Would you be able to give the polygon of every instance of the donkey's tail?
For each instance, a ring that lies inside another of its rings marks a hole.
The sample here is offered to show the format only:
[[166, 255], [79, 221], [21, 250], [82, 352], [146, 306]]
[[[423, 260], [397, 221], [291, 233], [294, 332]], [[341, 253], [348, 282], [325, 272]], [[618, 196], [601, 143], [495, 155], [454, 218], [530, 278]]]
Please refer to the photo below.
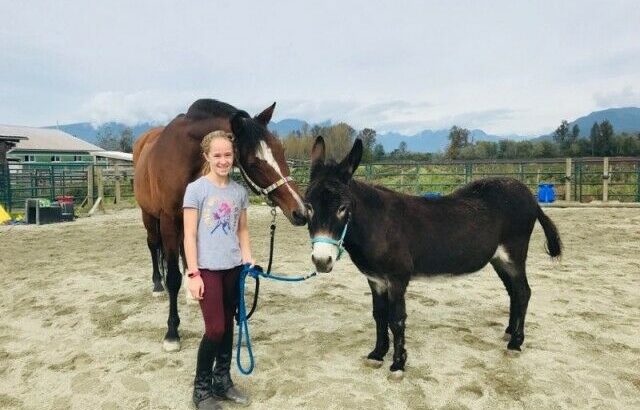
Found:
[[537, 218], [542, 226], [547, 240], [547, 253], [552, 257], [557, 257], [561, 255], [562, 249], [562, 245], [560, 237], [557, 229], [555, 225], [551, 219], [544, 213], [542, 209], [538, 205], [538, 213]]

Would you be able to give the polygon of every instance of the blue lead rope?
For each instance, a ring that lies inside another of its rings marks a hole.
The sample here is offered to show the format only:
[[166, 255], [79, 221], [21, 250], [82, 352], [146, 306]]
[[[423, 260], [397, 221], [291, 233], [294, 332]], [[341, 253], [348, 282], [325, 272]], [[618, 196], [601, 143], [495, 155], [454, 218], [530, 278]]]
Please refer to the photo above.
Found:
[[[239, 276], [239, 290], [238, 325], [238, 337], [236, 353], [236, 362], [239, 370], [242, 374], [247, 375], [251, 374], [254, 368], [255, 363], [251, 345], [245, 301], [245, 287], [246, 277], [250, 276], [256, 279], [261, 276], [268, 279], [289, 282], [296, 282], [303, 281], [317, 275], [315, 271], [305, 276], [284, 276], [274, 275], [270, 273], [264, 273], [261, 267], [248, 264], [244, 264]], [[249, 357], [249, 367], [244, 369], [241, 360], [241, 347], [244, 338], [246, 338], [246, 346]]]

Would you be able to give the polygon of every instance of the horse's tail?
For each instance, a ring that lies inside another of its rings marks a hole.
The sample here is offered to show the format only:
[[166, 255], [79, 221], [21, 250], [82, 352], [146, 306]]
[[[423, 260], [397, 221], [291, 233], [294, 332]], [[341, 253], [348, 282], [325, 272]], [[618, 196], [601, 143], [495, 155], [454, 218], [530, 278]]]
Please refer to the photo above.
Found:
[[557, 257], [561, 255], [562, 249], [562, 243], [560, 238], [559, 233], [555, 225], [551, 219], [545, 214], [538, 204], [538, 211], [537, 218], [540, 223], [541, 224], [547, 240], [547, 253], [552, 257]]

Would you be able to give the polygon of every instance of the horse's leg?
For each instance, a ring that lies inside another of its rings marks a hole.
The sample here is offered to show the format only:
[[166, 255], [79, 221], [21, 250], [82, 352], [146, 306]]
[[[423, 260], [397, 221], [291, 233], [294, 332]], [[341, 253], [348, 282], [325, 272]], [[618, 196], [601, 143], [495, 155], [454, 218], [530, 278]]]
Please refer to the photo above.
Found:
[[490, 261], [494, 269], [502, 281], [508, 293], [510, 300], [510, 307], [509, 320], [508, 325], [505, 331], [505, 340], [510, 340], [515, 326], [515, 319], [517, 315], [517, 306], [515, 303], [515, 298], [513, 290], [513, 286], [511, 282], [511, 278], [507, 270], [503, 264], [500, 259], [495, 259]]
[[153, 295], [158, 296], [163, 294], [164, 290], [162, 283], [162, 277], [160, 271], [160, 263], [162, 263], [161, 246], [161, 239], [159, 229], [159, 223], [158, 219], [142, 210], [143, 223], [147, 232], [147, 244], [151, 254], [153, 270], [152, 276], [153, 286]]
[[376, 325], [376, 341], [375, 348], [367, 355], [367, 363], [371, 366], [376, 368], [381, 366], [384, 358], [389, 349], [389, 336], [388, 332], [389, 322], [389, 302], [386, 287], [382, 287], [371, 280], [367, 280], [372, 291], [373, 311], [373, 315]]
[[404, 347], [405, 343], [405, 321], [407, 316], [405, 302], [405, 294], [407, 285], [407, 281], [399, 281], [395, 282], [391, 282], [388, 289], [389, 305], [389, 326], [393, 335], [394, 352], [393, 355], [393, 362], [390, 367], [392, 378], [399, 379], [403, 378], [405, 365], [407, 358], [407, 353]]
[[181, 283], [181, 273], [179, 267], [179, 262], [180, 232], [181, 224], [172, 216], [163, 213], [160, 218], [160, 228], [164, 250], [165, 258], [167, 265], [167, 270], [166, 283], [169, 295], [169, 305], [168, 330], [165, 336], [163, 344], [164, 350], [168, 352], [180, 350], [180, 339], [178, 329], [180, 322], [177, 305], [177, 298]]

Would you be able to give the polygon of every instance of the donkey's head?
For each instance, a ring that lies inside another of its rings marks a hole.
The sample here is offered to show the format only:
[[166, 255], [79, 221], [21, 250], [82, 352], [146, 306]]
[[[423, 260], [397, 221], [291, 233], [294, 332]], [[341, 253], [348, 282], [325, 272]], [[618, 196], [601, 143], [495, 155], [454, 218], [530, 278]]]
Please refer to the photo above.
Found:
[[304, 225], [306, 221], [306, 211], [297, 185], [291, 180], [290, 173], [284, 154], [284, 148], [278, 139], [270, 133], [267, 127], [275, 107], [275, 103], [253, 118], [243, 111], [238, 111], [231, 119], [231, 129], [235, 136], [236, 152], [236, 163], [241, 171], [245, 180], [254, 192], [265, 195], [279, 207], [293, 225]]
[[334, 262], [342, 255], [344, 239], [348, 232], [348, 224], [351, 216], [354, 211], [354, 203], [348, 188], [349, 183], [361, 159], [363, 150], [362, 141], [357, 139], [348, 155], [339, 163], [332, 161], [325, 162], [325, 144], [322, 137], [317, 137], [312, 150], [311, 157], [312, 162], [310, 180], [305, 199], [305, 205], [307, 209], [308, 227], [313, 246], [312, 255], [312, 260], [318, 272], [331, 272]]

